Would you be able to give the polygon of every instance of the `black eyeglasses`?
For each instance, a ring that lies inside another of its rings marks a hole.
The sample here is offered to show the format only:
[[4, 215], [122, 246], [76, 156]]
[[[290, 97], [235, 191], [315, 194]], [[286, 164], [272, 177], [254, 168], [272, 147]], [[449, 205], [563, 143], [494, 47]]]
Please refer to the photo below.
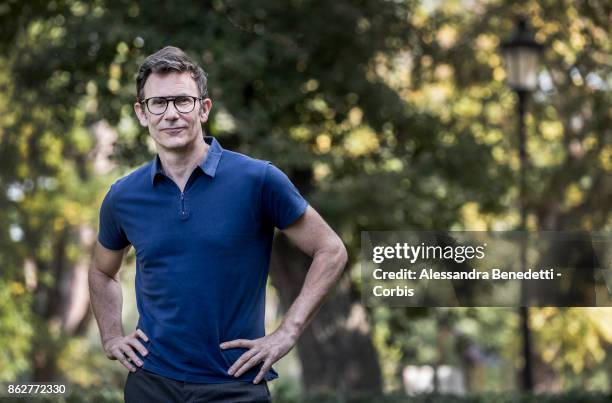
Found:
[[196, 101], [204, 99], [203, 97], [183, 96], [178, 96], [174, 97], [154, 97], [148, 98], [140, 102], [145, 104], [150, 113], [157, 115], [161, 115], [165, 113], [168, 107], [169, 101], [173, 102], [175, 110], [181, 113], [190, 113], [195, 107]]

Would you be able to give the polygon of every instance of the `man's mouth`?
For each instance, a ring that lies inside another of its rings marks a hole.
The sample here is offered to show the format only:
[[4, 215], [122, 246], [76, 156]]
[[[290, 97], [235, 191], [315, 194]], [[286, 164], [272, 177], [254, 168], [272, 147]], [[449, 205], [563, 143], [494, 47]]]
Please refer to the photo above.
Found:
[[175, 128], [166, 128], [161, 130], [164, 131], [164, 132], [172, 134], [176, 134], [186, 128], [184, 127], [177, 127]]

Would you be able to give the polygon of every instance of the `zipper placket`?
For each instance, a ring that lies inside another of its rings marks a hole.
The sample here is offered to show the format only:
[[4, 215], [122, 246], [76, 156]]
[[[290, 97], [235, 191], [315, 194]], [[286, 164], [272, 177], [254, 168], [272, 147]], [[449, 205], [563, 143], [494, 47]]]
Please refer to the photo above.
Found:
[[181, 192], [181, 215], [183, 216], [185, 215], [184, 200], [184, 192]]

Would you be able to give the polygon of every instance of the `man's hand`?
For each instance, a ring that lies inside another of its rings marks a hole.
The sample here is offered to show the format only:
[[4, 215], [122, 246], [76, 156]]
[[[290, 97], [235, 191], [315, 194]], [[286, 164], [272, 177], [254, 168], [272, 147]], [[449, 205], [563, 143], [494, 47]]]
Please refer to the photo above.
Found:
[[148, 352], [138, 339], [139, 337], [146, 342], [148, 338], [142, 330], [138, 329], [127, 336], [116, 336], [104, 342], [104, 349], [108, 358], [112, 360], [118, 360], [130, 371], [134, 372], [137, 369], [130, 363], [134, 363], [140, 367], [144, 364], [137, 356], [134, 351], [135, 348], [142, 356], [146, 356]]
[[270, 369], [274, 363], [284, 356], [292, 349], [296, 342], [296, 339], [280, 329], [268, 335], [254, 340], [239, 339], [226, 342], [220, 344], [221, 349], [242, 348], [250, 348], [228, 369], [228, 374], [238, 377], [261, 362], [263, 362], [263, 366], [252, 383], [258, 384]]

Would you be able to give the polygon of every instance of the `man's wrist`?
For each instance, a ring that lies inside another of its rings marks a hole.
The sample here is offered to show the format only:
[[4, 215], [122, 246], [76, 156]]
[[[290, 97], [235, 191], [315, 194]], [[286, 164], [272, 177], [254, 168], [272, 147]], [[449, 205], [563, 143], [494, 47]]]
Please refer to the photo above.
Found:
[[293, 340], [294, 344], [296, 342], [299, 337], [301, 333], [299, 326], [290, 324], [286, 322], [285, 322], [279, 327], [278, 331]]
[[102, 342], [103, 346], [106, 346], [107, 343], [115, 339], [124, 337], [124, 335], [122, 334], [115, 334], [113, 335], [107, 336], [102, 338]]

